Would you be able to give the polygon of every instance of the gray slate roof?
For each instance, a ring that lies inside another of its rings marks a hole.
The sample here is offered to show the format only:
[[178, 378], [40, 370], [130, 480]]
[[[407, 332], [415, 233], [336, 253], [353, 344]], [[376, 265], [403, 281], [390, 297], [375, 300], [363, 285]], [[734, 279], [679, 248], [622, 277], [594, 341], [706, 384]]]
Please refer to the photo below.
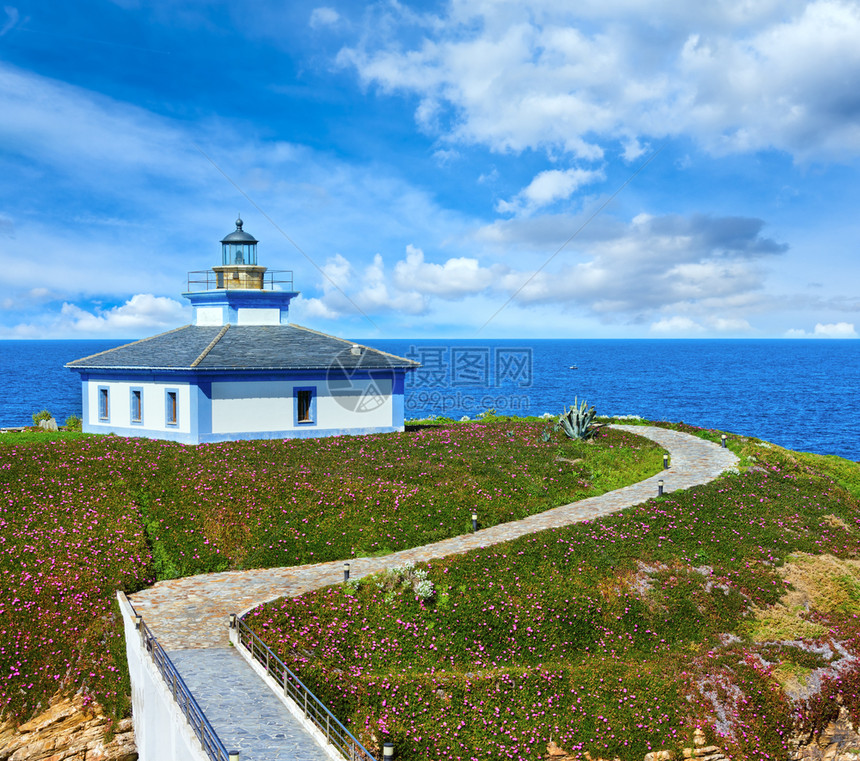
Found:
[[416, 368], [420, 363], [363, 346], [360, 355], [351, 354], [354, 343], [295, 325], [206, 327], [190, 325], [67, 363], [66, 367], [76, 370], [94, 369], [163, 370], [279, 370], [328, 369], [336, 359], [346, 369], [356, 368], [367, 369]]

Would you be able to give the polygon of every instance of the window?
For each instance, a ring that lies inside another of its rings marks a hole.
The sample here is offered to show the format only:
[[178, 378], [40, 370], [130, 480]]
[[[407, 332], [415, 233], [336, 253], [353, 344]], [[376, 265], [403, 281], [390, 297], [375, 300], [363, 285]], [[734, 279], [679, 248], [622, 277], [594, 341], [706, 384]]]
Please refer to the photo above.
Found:
[[306, 425], [315, 423], [316, 409], [315, 388], [297, 388], [295, 391], [295, 421], [296, 425]]
[[311, 422], [311, 411], [312, 395], [310, 390], [300, 390], [297, 392], [298, 416], [298, 422]]
[[99, 420], [109, 420], [109, 389], [106, 387], [99, 387], [98, 392], [98, 404]]
[[142, 389], [134, 388], [131, 391], [131, 396], [130, 400], [131, 404], [130, 417], [132, 423], [142, 423], [143, 418], [142, 411]]
[[166, 423], [169, 425], [178, 425], [178, 419], [177, 390], [166, 391]]

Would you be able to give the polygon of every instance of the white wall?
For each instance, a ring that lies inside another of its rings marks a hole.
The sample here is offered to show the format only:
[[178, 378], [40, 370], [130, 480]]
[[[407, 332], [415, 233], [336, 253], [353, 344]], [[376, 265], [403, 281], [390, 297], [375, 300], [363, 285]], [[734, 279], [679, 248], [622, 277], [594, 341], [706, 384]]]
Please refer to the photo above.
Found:
[[213, 382], [211, 391], [212, 405], [212, 433], [234, 433], [284, 430], [293, 427], [293, 383], [277, 381], [237, 381], [235, 382]]
[[[123, 381], [112, 380], [108, 381], [88, 380], [87, 386], [89, 417], [89, 425], [104, 427], [106, 431], [115, 428], [132, 429], [137, 428], [161, 431], [173, 430], [188, 433], [191, 429], [190, 406], [190, 392], [188, 383], [166, 383]], [[177, 390], [178, 424], [169, 426], [166, 421], [166, 389]], [[142, 423], [131, 423], [131, 388], [138, 388], [142, 390]], [[99, 420], [99, 387], [109, 388], [109, 421]]]
[[[330, 428], [359, 428], [391, 426], [393, 412], [391, 380], [381, 380], [373, 382], [369, 381], [353, 381], [354, 390], [351, 394], [342, 389], [332, 388], [327, 395], [320, 394], [318, 401], [318, 413], [320, 420], [319, 427]], [[377, 390], [382, 398], [376, 395]]]
[[225, 323], [224, 315], [226, 307], [196, 307], [194, 310], [194, 317], [193, 324], [199, 326], [223, 326]]
[[[393, 406], [391, 396], [392, 380], [376, 381], [380, 396], [366, 394], [372, 381], [354, 381], [353, 393], [347, 393], [347, 389], [330, 388], [325, 380], [298, 380], [294, 381], [244, 381], [212, 383], [212, 433], [236, 433], [266, 431], [298, 430], [304, 428], [337, 429], [383, 427], [392, 425]], [[294, 424], [294, 389], [296, 388], [316, 388], [316, 419], [314, 426]]]
[[169, 759], [181, 759], [185, 761], [210, 761], [191, 727], [177, 705], [150, 655], [143, 647], [140, 632], [134, 627], [134, 612], [126, 597], [121, 591], [116, 594], [123, 619], [128, 663], [131, 680], [133, 721], [139, 761], [165, 761]]
[[237, 325], [265, 326], [280, 325], [281, 317], [281, 310], [278, 308], [265, 308], [258, 307], [254, 308], [237, 308]]

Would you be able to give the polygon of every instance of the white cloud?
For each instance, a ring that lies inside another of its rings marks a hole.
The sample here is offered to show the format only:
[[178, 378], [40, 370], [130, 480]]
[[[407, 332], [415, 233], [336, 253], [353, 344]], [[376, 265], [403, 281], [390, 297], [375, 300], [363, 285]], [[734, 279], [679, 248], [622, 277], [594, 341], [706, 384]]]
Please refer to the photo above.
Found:
[[665, 318], [651, 324], [650, 327], [651, 332], [661, 334], [689, 334], [702, 333], [705, 329], [699, 324], [687, 317], [678, 316], [674, 316], [670, 318]]
[[500, 213], [528, 214], [558, 201], [567, 199], [582, 186], [605, 178], [603, 170], [589, 170], [578, 168], [564, 170], [548, 170], [541, 172], [522, 190], [510, 201], [499, 201], [496, 208]]
[[444, 166], [461, 157], [459, 151], [448, 149], [438, 149], [433, 154], [434, 158], [440, 166]]
[[786, 331], [784, 335], [788, 338], [857, 338], [858, 336], [854, 324], [845, 322], [827, 324], [817, 323], [811, 333], [803, 329], [791, 329]]
[[[415, 315], [445, 311], [452, 302], [482, 300], [491, 305], [485, 318], [515, 293], [513, 307], [556, 305], [569, 314], [596, 315], [602, 322], [653, 323], [652, 332], [710, 331], [722, 334], [750, 332], [747, 314], [761, 308], [764, 271], [759, 262], [763, 257], [781, 254], [786, 248], [761, 235], [762, 221], [753, 219], [640, 215], [628, 224], [615, 222], [593, 230], [590, 237], [576, 242], [578, 247], [542, 271], [536, 271], [543, 262], [531, 254], [519, 257], [517, 267], [500, 263], [484, 264], [478, 257], [452, 257], [432, 262], [419, 247], [408, 245], [404, 256], [388, 271], [377, 253], [372, 265], [358, 273], [344, 256], [332, 257], [324, 268], [350, 297], [323, 282], [324, 296], [304, 303], [307, 314], [332, 319], [361, 310], [372, 317], [375, 313], [396, 310]], [[505, 230], [513, 233], [506, 246], [516, 239], [516, 224]], [[523, 219], [522, 223], [531, 229], [536, 221]]]
[[623, 159], [628, 162], [632, 162], [641, 157], [650, 150], [650, 146], [647, 143], [643, 145], [637, 138], [632, 138], [624, 141], [624, 149], [622, 155]]
[[355, 272], [351, 263], [340, 254], [330, 257], [322, 268], [324, 276], [319, 284], [324, 294], [318, 298], [305, 298], [296, 304], [299, 314], [326, 319], [335, 319], [345, 316], [365, 316], [372, 322], [374, 315], [387, 312], [399, 312], [409, 316], [426, 312], [427, 304], [425, 297], [416, 291], [405, 290], [390, 284], [391, 278], [387, 272], [381, 255], [377, 253], [370, 264], [359, 273]]
[[336, 24], [340, 19], [340, 14], [332, 7], [316, 7], [311, 13], [309, 21], [310, 28], [318, 28], [324, 26], [330, 26]]
[[[90, 336], [127, 338], [175, 328], [188, 323], [190, 318], [190, 308], [173, 299], [145, 294], [136, 294], [121, 305], [104, 309], [97, 307], [86, 309], [68, 302], [63, 303], [58, 312], [43, 308], [38, 314], [38, 318], [9, 327], [0, 327], [0, 335], [12, 338], [77, 338]], [[40, 299], [47, 295], [34, 288], [33, 298]]]
[[0, 37], [2, 37], [15, 27], [19, 20], [19, 12], [17, 8], [10, 6], [4, 6], [4, 11], [7, 17], [6, 21], [0, 29]]
[[106, 333], [125, 335], [136, 333], [142, 330], [172, 328], [179, 326], [188, 320], [188, 308], [173, 299], [145, 294], [136, 294], [122, 305], [105, 310], [87, 311], [73, 304], [65, 303], [61, 307], [60, 319], [57, 325], [63, 332], [73, 332], [93, 334]]
[[738, 318], [728, 319], [719, 317], [710, 320], [709, 325], [715, 330], [722, 333], [749, 333], [752, 329], [750, 324], [746, 319]]
[[424, 252], [409, 244], [406, 250], [406, 258], [396, 263], [394, 269], [394, 282], [399, 289], [437, 296], [447, 299], [456, 299], [464, 295], [478, 293], [490, 287], [502, 271], [502, 267], [488, 268], [482, 267], [477, 259], [464, 257], [447, 259], [442, 265], [425, 261]]
[[102, 188], [121, 180], [123, 192], [129, 192], [128, 182], [139, 182], [151, 174], [173, 181], [191, 182], [208, 173], [188, 136], [169, 122], [139, 108], [124, 104], [68, 84], [20, 71], [8, 65], [0, 64], [0, 110], [5, 116], [0, 122], [0, 139], [7, 151], [17, 151], [38, 166], [49, 164], [56, 169], [61, 169], [77, 182], [101, 183]]
[[815, 325], [814, 331], [814, 335], [818, 337], [835, 338], [856, 338], [858, 335], [853, 324], [844, 322], [832, 324], [823, 324], [819, 323]]
[[360, 45], [340, 51], [339, 62], [355, 68], [363, 81], [389, 92], [415, 93], [421, 98], [415, 114], [420, 126], [452, 141], [485, 145], [496, 151], [559, 150], [582, 159], [599, 159], [612, 141], [621, 141], [626, 161], [642, 155], [645, 138], [689, 135], [716, 153], [776, 148], [801, 157], [843, 160], [860, 155], [860, 106], [854, 85], [860, 77], [860, 7], [852, 0], [793, 0], [750, 3], [740, 0], [701, 4], [666, 2], [659, 7], [627, 0], [571, 3], [543, 0], [527, 3], [467, 2], [453, 0], [436, 16], [408, 14], [399, 4], [385, 5]]

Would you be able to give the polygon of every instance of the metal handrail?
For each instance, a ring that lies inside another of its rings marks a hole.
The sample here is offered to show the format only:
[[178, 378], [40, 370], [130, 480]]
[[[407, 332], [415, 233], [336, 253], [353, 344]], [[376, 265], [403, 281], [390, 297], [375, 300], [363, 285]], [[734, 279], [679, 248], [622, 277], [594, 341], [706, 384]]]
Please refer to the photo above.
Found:
[[[267, 270], [261, 275], [261, 285], [263, 290], [274, 290], [276, 285], [282, 286], [281, 290], [292, 291], [294, 286], [293, 271], [285, 270]], [[217, 289], [218, 285], [217, 273], [213, 270], [191, 271], [187, 273], [187, 293], [196, 290], [191, 286], [204, 286], [198, 290], [208, 290]]]
[[229, 761], [236, 756], [229, 753], [195, 699], [176, 668], [152, 632], [142, 619], [138, 619], [137, 625], [140, 630], [145, 650], [150, 653], [156, 666], [161, 674], [175, 701], [193, 729], [209, 759], [213, 761]]
[[325, 736], [327, 741], [333, 745], [348, 761], [377, 761], [374, 757], [300, 679], [245, 623], [242, 619], [236, 616], [235, 621], [239, 643], [250, 653], [252, 658], [262, 665], [268, 674], [283, 690], [284, 694], [303, 710], [304, 714]]

